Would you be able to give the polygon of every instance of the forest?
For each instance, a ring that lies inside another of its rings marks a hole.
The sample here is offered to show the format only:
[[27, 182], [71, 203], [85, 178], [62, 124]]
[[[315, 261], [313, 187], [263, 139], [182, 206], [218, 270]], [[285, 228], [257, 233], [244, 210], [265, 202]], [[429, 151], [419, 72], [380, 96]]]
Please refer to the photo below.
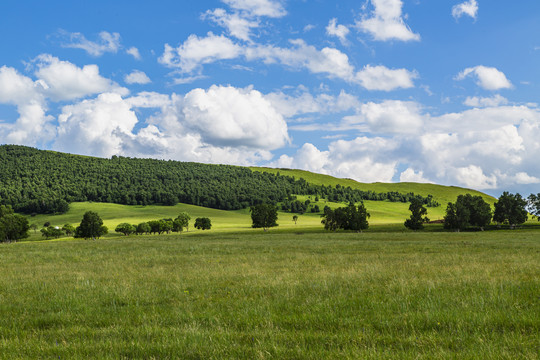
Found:
[[0, 150], [0, 205], [10, 205], [16, 212], [32, 214], [63, 213], [67, 211], [71, 202], [91, 201], [133, 205], [174, 205], [178, 202], [223, 210], [238, 210], [262, 203], [274, 204], [286, 201], [293, 195], [312, 195], [338, 202], [356, 202], [364, 200], [408, 202], [414, 197], [427, 206], [440, 206], [431, 196], [423, 197], [412, 193], [404, 194], [396, 192], [378, 193], [353, 189], [349, 187], [316, 185], [310, 184], [303, 179], [255, 171], [243, 167], [226, 165], [214, 165], [166, 160], [144, 159], [113, 156], [109, 159], [67, 154], [14, 145], [1, 145]]

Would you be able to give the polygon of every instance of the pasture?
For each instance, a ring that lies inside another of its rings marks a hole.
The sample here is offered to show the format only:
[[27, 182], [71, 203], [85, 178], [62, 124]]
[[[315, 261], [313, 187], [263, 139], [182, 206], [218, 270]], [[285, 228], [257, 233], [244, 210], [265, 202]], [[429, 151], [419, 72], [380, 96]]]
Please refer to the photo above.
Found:
[[[95, 241], [75, 240], [0, 244], [0, 358], [190, 359], [324, 359], [451, 359], [537, 359], [540, 352], [540, 247], [538, 232], [533, 230], [470, 232], [464, 233], [387, 231], [356, 233], [295, 231], [292, 224], [289, 231], [274, 229], [266, 233], [261, 230], [192, 231], [179, 235], [125, 237], [113, 236]], [[240, 224], [246, 214], [230, 214]]]

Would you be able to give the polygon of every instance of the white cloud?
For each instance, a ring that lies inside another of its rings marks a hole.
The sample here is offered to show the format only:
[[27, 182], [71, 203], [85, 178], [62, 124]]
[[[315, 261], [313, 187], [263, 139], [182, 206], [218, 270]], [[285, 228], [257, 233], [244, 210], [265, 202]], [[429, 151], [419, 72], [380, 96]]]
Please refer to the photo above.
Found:
[[113, 155], [122, 153], [123, 136], [130, 136], [132, 131], [138, 120], [128, 103], [123, 100], [120, 95], [113, 93], [104, 93], [92, 100], [86, 100], [73, 105], [67, 105], [62, 109], [62, 113], [59, 117], [58, 136], [53, 146], [56, 149], [72, 153], [84, 153], [105, 157], [109, 157]]
[[290, 157], [286, 155], [281, 156], [277, 161], [270, 164], [270, 166], [279, 167], [287, 167], [298, 168], [319, 173], [330, 174], [337, 177], [346, 178], [351, 178], [363, 182], [373, 182], [378, 181], [391, 182], [396, 170], [397, 161], [387, 157], [390, 152], [394, 151], [397, 144], [391, 139], [359, 137], [350, 141], [340, 140], [330, 143], [327, 151], [321, 151], [313, 145], [309, 143], [304, 144], [297, 152], [296, 154]]
[[405, 23], [402, 16], [402, 8], [403, 4], [401, 0], [370, 0], [374, 7], [371, 17], [365, 17], [355, 23], [357, 28], [362, 31], [371, 34], [375, 40], [382, 41], [396, 40], [405, 41], [420, 41], [420, 35], [412, 32], [410, 28]]
[[220, 0], [232, 8], [236, 10], [245, 12], [251, 16], [264, 16], [273, 18], [277, 18], [285, 16], [286, 12], [280, 2], [275, 0]]
[[464, 100], [464, 105], [472, 107], [495, 107], [508, 104], [508, 100], [504, 97], [498, 94], [491, 97], [467, 97], [465, 101]]
[[130, 47], [130, 48], [126, 50], [126, 53], [132, 56], [137, 60], [140, 60], [141, 58], [141, 56], [138, 49], [135, 47]]
[[134, 70], [129, 74], [125, 75], [124, 80], [127, 84], [147, 84], [151, 82], [150, 78], [143, 72], [139, 70]]
[[105, 53], [109, 52], [113, 53], [117, 53], [121, 46], [120, 43], [120, 33], [110, 33], [106, 31], [99, 32], [99, 39], [96, 41], [89, 41], [82, 33], [73, 33], [61, 32], [61, 35], [67, 36], [70, 42], [63, 44], [63, 47], [70, 48], [76, 48], [84, 50], [89, 54], [96, 57], [101, 56]]
[[469, 16], [474, 19], [478, 18], [477, 17], [478, 9], [478, 4], [476, 0], [469, 0], [462, 3], [456, 5], [452, 7], [452, 15], [456, 20], [465, 15]]
[[421, 109], [417, 103], [413, 102], [408, 102], [393, 100], [387, 100], [380, 103], [369, 102], [361, 106], [359, 115], [359, 119], [368, 124], [371, 131], [375, 133], [406, 134], [416, 134], [422, 129], [424, 122], [423, 117], [420, 113]]
[[16, 106], [19, 117], [14, 123], [4, 123], [0, 122], [0, 143], [6, 143], [30, 145], [35, 145], [53, 136], [54, 131], [50, 123], [52, 118], [46, 115], [47, 109], [44, 96], [40, 92], [41, 86], [39, 82], [35, 82], [31, 79], [18, 73], [18, 71], [10, 67], [2, 66], [0, 69], [0, 104], [10, 104]]
[[303, 90], [298, 93], [293, 95], [288, 95], [281, 92], [276, 92], [265, 95], [265, 98], [271, 102], [273, 106], [279, 113], [288, 118], [303, 114], [316, 113], [336, 113], [345, 111], [359, 107], [360, 103], [356, 97], [347, 93], [342, 90], [338, 96], [334, 96], [326, 94], [321, 94], [314, 96], [308, 92]]
[[512, 84], [507, 78], [504, 73], [493, 67], [480, 66], [468, 68], [459, 73], [455, 78], [457, 80], [463, 80], [468, 77], [474, 75], [477, 79], [477, 85], [487, 90], [494, 90], [507, 89], [512, 88]]
[[237, 13], [229, 14], [223, 9], [217, 8], [219, 9], [209, 10], [204, 14], [203, 13], [203, 18], [208, 18], [217, 24], [227, 29], [230, 35], [242, 40], [246, 41], [250, 41], [251, 31], [252, 28], [256, 28], [259, 26], [259, 22], [255, 20], [251, 20], [244, 17]]
[[250, 89], [239, 89], [231, 87], [213, 86], [206, 91], [202, 89], [196, 89], [189, 92], [185, 97], [182, 103], [182, 111], [186, 125], [200, 133], [205, 142], [219, 146], [241, 146], [269, 150], [281, 147], [289, 142], [286, 123], [282, 117], [263, 96], [260, 92]]
[[433, 183], [425, 178], [424, 179], [423, 171], [421, 170], [417, 172], [415, 172], [415, 170], [411, 168], [408, 168], [400, 174], [400, 182], [405, 182], [426, 183]]
[[347, 44], [347, 35], [348, 35], [350, 31], [346, 26], [339, 24], [338, 26], [337, 22], [337, 18], [332, 18], [334, 19], [331, 19], [327, 27], [326, 28], [326, 32], [329, 36], [333, 36], [338, 37], [342, 44]]
[[497, 178], [495, 175], [487, 176], [484, 173], [481, 167], [473, 165], [469, 165], [471, 166], [454, 169], [456, 173], [456, 178], [460, 183], [469, 188], [479, 189], [482, 190], [489, 189], [493, 189], [497, 188]]
[[200, 38], [195, 35], [190, 35], [186, 41], [177, 48], [174, 48], [167, 44], [165, 46], [164, 54], [159, 58], [159, 62], [169, 67], [178, 68], [185, 73], [189, 73], [200, 68], [201, 65], [214, 62], [220, 60], [229, 59], [233, 59], [239, 56], [242, 52], [242, 48], [234, 43], [228, 38], [222, 35], [218, 36], [210, 32], [206, 37]]
[[82, 69], [69, 62], [60, 60], [48, 54], [42, 54], [33, 61], [37, 67], [35, 74], [40, 80], [40, 84], [44, 87], [43, 93], [54, 101], [71, 100], [102, 92], [113, 91], [123, 95], [127, 94], [128, 90], [119, 86], [114, 82], [101, 76], [97, 65], [85, 65]]
[[413, 80], [419, 76], [414, 72], [412, 72], [405, 69], [389, 69], [384, 66], [372, 66], [368, 65], [356, 74], [356, 80], [361, 85], [368, 90], [391, 91], [400, 88], [411, 88], [415, 86]]

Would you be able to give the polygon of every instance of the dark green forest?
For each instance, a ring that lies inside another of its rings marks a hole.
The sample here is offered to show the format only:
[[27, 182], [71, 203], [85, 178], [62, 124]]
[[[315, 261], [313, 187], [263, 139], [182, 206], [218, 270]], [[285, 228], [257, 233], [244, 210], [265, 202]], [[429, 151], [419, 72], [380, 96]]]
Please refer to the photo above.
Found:
[[212, 165], [199, 163], [120, 157], [114, 156], [110, 159], [98, 158], [47, 151], [17, 145], [1, 145], [0, 150], [0, 205], [11, 205], [15, 211], [28, 214], [53, 213], [62, 213], [68, 210], [69, 203], [84, 201], [115, 203], [129, 205], [174, 205], [178, 202], [226, 210], [236, 210], [262, 203], [274, 204], [285, 201], [293, 195], [312, 195], [338, 202], [355, 202], [363, 200], [373, 200], [399, 202], [407, 202], [416, 197], [428, 206], [438, 206], [431, 196], [423, 197], [411, 193], [405, 194], [394, 192], [378, 193], [353, 189], [349, 187], [312, 185], [301, 179], [255, 171], [242, 167], [226, 165]]

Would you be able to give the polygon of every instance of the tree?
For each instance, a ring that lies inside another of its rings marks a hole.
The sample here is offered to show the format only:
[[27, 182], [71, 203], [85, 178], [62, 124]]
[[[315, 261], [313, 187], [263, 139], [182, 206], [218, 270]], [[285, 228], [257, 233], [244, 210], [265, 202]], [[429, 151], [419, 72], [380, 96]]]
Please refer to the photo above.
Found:
[[115, 232], [122, 233], [127, 236], [135, 232], [137, 230], [131, 224], [127, 223], [121, 223], [115, 228]]
[[191, 218], [189, 214], [185, 212], [181, 212], [172, 222], [172, 226], [171, 230], [175, 232], [182, 232], [184, 228], [186, 228], [186, 232], [189, 228], [189, 221]]
[[293, 215], [292, 219], [295, 223], [296, 226], [298, 220], [298, 216], [297, 215]]
[[277, 221], [278, 217], [277, 213], [277, 209], [274, 205], [261, 203], [250, 208], [251, 215], [252, 221], [252, 228], [263, 228], [264, 232], [269, 228], [278, 226]]
[[0, 242], [10, 242], [19, 240], [28, 237], [29, 224], [27, 219], [21, 215], [15, 214], [11, 206], [5, 206], [1, 205], [0, 208]]
[[46, 239], [53, 238], [58, 238], [63, 235], [63, 231], [57, 226], [49, 226], [45, 228], [43, 228], [40, 230], [43, 236], [47, 237], [46, 238]]
[[526, 208], [528, 202], [520, 196], [519, 192], [515, 195], [505, 191], [494, 205], [495, 208], [493, 216], [494, 221], [501, 224], [509, 224], [513, 230], [518, 225], [527, 221], [528, 215]]
[[103, 225], [103, 221], [97, 213], [92, 211], [87, 211], [83, 216], [80, 225], [76, 228], [75, 233], [75, 238], [83, 238], [87, 239], [91, 238], [94, 240], [108, 233], [107, 227]]
[[540, 193], [536, 194], [531, 194], [528, 198], [528, 210], [532, 215], [536, 217], [539, 222], [540, 220]]
[[73, 235], [75, 232], [75, 227], [74, 227], [70, 224], [65, 224], [62, 228], [62, 229], [68, 237], [69, 236]]
[[209, 218], [205, 217], [200, 217], [195, 220], [195, 225], [194, 223], [195, 228], [202, 230], [207, 230], [211, 229], [211, 221]]
[[446, 215], [444, 219], [444, 228], [459, 231], [466, 229], [467, 227], [474, 226], [479, 228], [483, 231], [485, 226], [490, 225], [492, 216], [490, 205], [480, 196], [473, 196], [470, 194], [466, 194], [457, 196], [456, 203], [449, 203], [446, 211]]
[[470, 214], [469, 221], [470, 225], [478, 227], [483, 231], [485, 226], [490, 225], [492, 217], [491, 208], [489, 204], [480, 196], [473, 196], [469, 194], [458, 196], [458, 202], [461, 201], [465, 203], [469, 210]]
[[190, 215], [186, 212], [183, 212], [179, 214], [175, 220], [177, 221], [177, 222], [181, 227], [182, 228], [178, 231], [183, 231], [183, 228], [186, 228], [187, 233], [189, 230], [189, 220], [191, 219]]
[[321, 222], [326, 230], [330, 230], [334, 231], [338, 229], [349, 230], [360, 232], [363, 230], [368, 229], [369, 226], [368, 219], [370, 215], [367, 211], [363, 203], [361, 203], [355, 207], [354, 203], [350, 203], [347, 207], [343, 207], [333, 210], [328, 207], [325, 207]]
[[411, 214], [410, 218], [405, 221], [404, 226], [412, 230], [420, 230], [424, 228], [423, 223], [429, 222], [429, 218], [424, 215], [427, 215], [427, 209], [423, 205], [422, 200], [417, 198], [413, 198], [409, 207]]
[[469, 226], [469, 222], [470, 214], [469, 210], [464, 204], [460, 202], [450, 203], [449, 202], [446, 210], [446, 214], [444, 218], [444, 228], [447, 229], [454, 230], [458, 232], [465, 229]]
[[151, 228], [149, 224], [147, 222], [143, 222], [137, 225], [136, 233], [139, 234], [148, 234], [151, 232]]

